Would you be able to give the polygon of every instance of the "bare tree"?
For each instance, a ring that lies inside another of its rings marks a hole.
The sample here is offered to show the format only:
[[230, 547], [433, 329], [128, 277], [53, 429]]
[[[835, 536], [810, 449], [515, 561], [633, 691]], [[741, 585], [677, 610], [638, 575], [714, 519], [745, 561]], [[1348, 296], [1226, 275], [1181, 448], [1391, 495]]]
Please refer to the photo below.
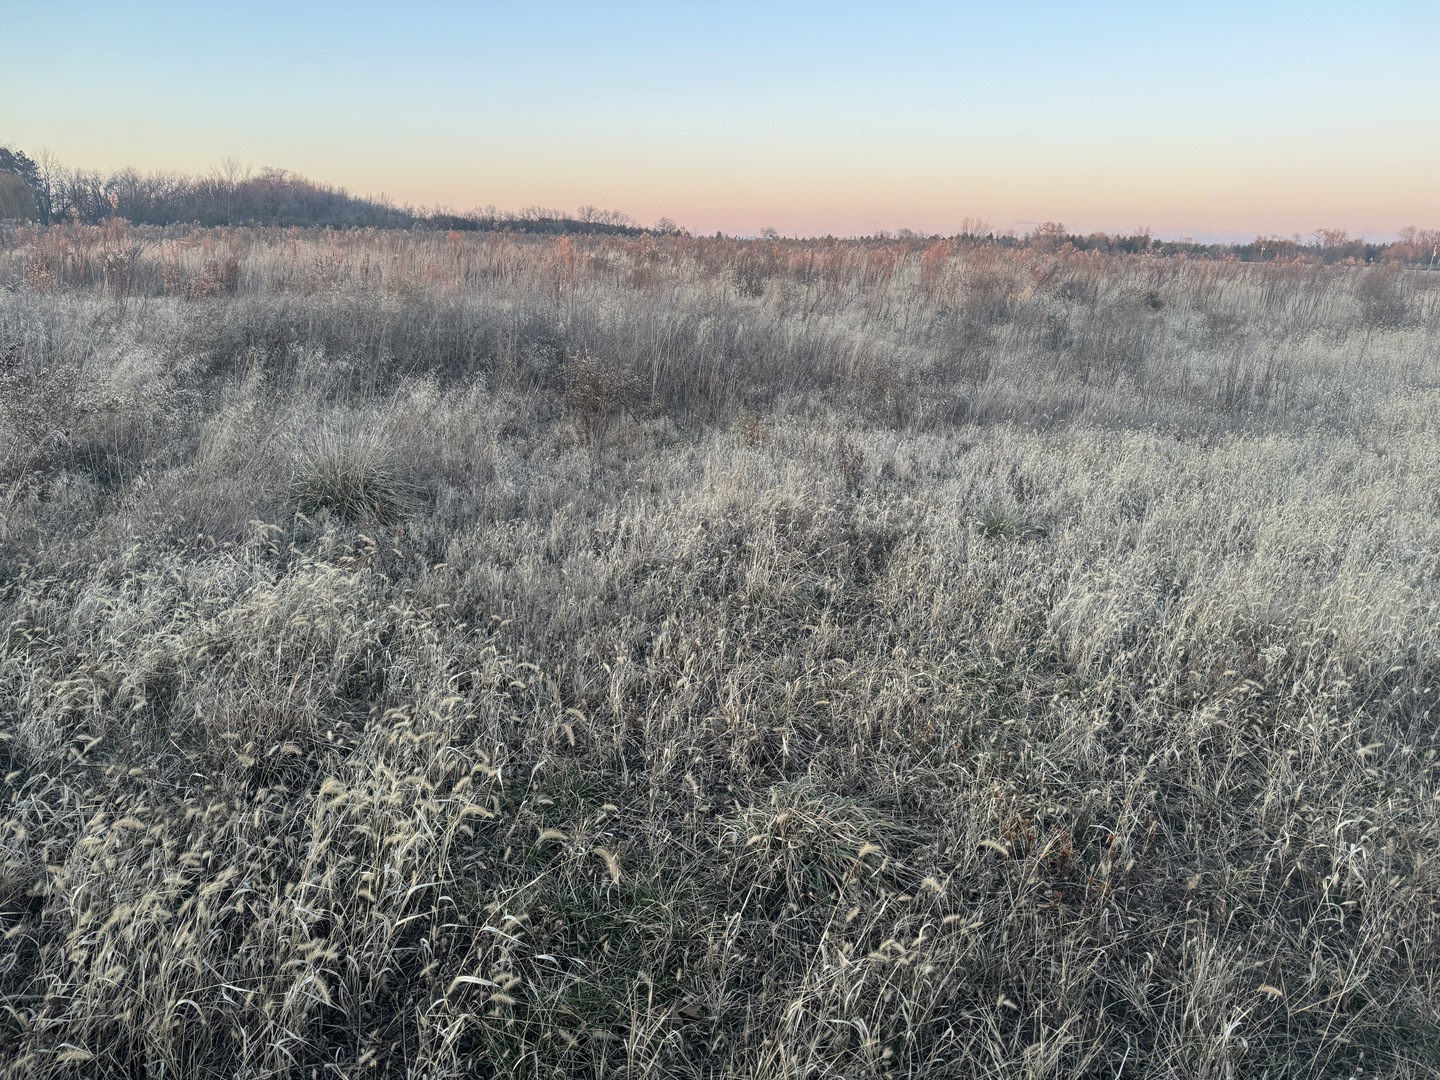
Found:
[[961, 220], [959, 226], [959, 236], [968, 239], [981, 239], [992, 232], [992, 226], [984, 220], [977, 217], [964, 216]]

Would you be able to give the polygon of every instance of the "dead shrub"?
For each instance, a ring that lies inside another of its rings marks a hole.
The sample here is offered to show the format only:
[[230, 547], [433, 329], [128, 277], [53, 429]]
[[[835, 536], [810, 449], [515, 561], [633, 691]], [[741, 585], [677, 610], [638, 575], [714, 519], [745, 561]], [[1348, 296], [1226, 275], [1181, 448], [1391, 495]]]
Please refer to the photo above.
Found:
[[645, 383], [636, 372], [626, 370], [622, 365], [607, 362], [583, 349], [569, 361], [566, 404], [591, 442], [598, 442], [614, 424], [624, 417], [638, 418], [648, 397]]

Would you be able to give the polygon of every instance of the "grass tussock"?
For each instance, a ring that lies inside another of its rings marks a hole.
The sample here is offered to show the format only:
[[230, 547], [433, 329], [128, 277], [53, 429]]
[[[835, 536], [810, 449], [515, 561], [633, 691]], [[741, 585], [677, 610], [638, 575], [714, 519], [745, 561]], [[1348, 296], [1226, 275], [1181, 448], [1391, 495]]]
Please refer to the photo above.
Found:
[[1440, 742], [1440, 452], [1434, 439], [1440, 299], [1430, 275], [1382, 268], [1194, 263], [935, 245], [640, 238], [567, 239], [285, 232], [123, 233], [77, 231], [17, 232], [1, 252], [0, 463], [0, 1076], [853, 1077], [1430, 1077], [1440, 1066]]
[[298, 512], [313, 518], [328, 512], [348, 523], [393, 524], [415, 505], [421, 493], [418, 483], [407, 475], [406, 469], [380, 432], [371, 429], [350, 431], [331, 429], [320, 430], [300, 452], [287, 489], [290, 502]]

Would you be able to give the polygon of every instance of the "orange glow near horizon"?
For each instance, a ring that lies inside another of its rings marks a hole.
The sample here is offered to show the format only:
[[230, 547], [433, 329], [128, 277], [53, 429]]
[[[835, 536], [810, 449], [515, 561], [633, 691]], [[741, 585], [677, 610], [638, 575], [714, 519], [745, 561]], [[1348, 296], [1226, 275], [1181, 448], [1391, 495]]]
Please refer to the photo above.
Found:
[[[1158, 236], [1235, 239], [1336, 227], [1381, 239], [1405, 225], [1440, 226], [1440, 143], [1440, 75], [1425, 57], [1440, 50], [1440, 7], [1418, 3], [1246, 5], [1219, 1], [1199, 13], [1117, 2], [1077, 11], [1072, 4], [1019, 0], [1003, 10], [980, 4], [901, 3], [886, 12], [855, 3], [733, 4], [726, 13], [645, 3], [582, 5], [560, 2], [521, 11], [420, 2], [401, 25], [387, 6], [258, 2], [244, 26], [206, 9], [178, 18], [166, 5], [92, 6], [68, 29], [65, 49], [21, 49], [0, 97], [0, 141], [86, 168], [205, 173], [227, 158], [421, 206], [575, 209], [585, 203], [624, 211], [647, 225], [664, 215], [698, 232], [855, 235], [902, 228], [949, 234], [968, 218], [1019, 232], [1046, 220], [1080, 231], [1149, 228]], [[46, 40], [39, 13], [10, 16], [21, 35]]]

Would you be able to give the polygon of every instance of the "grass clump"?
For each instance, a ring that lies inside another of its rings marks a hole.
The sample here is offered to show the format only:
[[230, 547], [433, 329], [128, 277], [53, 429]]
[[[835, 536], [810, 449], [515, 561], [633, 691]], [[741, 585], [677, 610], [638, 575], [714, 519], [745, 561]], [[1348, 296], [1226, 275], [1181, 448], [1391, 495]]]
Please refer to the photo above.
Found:
[[1038, 538], [1046, 535], [1045, 529], [1016, 512], [997, 508], [990, 508], [983, 511], [973, 522], [973, 527], [983, 537], [994, 540], [1022, 540]]
[[380, 432], [325, 429], [303, 451], [288, 484], [288, 500], [295, 510], [309, 517], [328, 513], [350, 524], [394, 524], [414, 509], [422, 491]]

